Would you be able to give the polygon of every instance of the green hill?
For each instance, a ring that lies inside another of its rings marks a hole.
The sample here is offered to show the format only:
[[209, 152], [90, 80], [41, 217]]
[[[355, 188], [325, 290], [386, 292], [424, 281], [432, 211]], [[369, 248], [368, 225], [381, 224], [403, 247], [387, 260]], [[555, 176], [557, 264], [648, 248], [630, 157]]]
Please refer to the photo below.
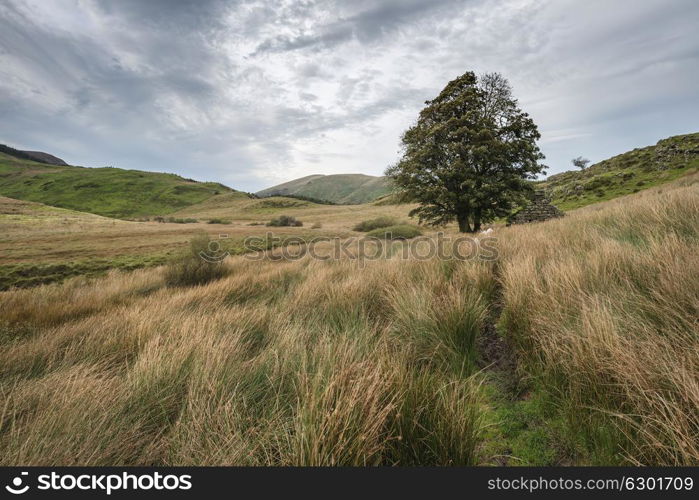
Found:
[[167, 214], [203, 201], [213, 196], [233, 190], [219, 183], [199, 182], [172, 174], [119, 169], [110, 167], [94, 168], [46, 164], [0, 152], [0, 194], [12, 198], [43, 203], [48, 205], [117, 218], [128, 218]]
[[673, 180], [699, 168], [699, 132], [660, 140], [656, 145], [632, 150], [597, 163], [582, 171], [570, 171], [550, 176], [544, 181], [537, 183], [537, 187], [547, 189], [554, 204], [565, 211], [629, 194]]
[[0, 152], [19, 158], [53, 165], [62, 165], [67, 166], [68, 164], [63, 160], [50, 154], [38, 151], [28, 151], [18, 150], [0, 143]]
[[271, 187], [255, 193], [260, 197], [298, 195], [321, 200], [325, 200], [340, 204], [360, 204], [370, 202], [391, 192], [391, 187], [387, 178], [358, 174], [337, 174], [335, 175], [311, 175]]

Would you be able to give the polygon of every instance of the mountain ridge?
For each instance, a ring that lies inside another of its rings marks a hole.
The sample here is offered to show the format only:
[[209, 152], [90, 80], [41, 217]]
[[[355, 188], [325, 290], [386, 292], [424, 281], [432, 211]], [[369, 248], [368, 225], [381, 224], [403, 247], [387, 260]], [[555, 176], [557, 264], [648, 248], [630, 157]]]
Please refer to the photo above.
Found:
[[19, 150], [3, 144], [0, 144], [0, 152], [19, 158], [34, 161], [41, 163], [52, 165], [68, 166], [68, 164], [62, 159], [48, 153], [37, 151]]
[[390, 180], [384, 176], [373, 176], [365, 174], [313, 174], [276, 185], [254, 193], [261, 197], [298, 195], [328, 201], [339, 204], [360, 204], [370, 202], [388, 194], [391, 190]]

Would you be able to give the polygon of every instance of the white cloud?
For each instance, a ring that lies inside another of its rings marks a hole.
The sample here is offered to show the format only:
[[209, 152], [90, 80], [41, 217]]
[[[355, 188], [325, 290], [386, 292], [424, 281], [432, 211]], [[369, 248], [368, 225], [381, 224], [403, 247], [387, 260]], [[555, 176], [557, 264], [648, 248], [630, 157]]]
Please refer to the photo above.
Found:
[[89, 1], [30, 2], [16, 0], [0, 10], [0, 111], [7, 119], [0, 121], [0, 141], [32, 149], [44, 149], [79, 164], [175, 171], [191, 177], [224, 182], [247, 191], [312, 173], [360, 172], [378, 174], [396, 159], [400, 134], [414, 120], [425, 100], [433, 97], [451, 79], [468, 70], [501, 72], [509, 78], [523, 108], [533, 115], [543, 135], [541, 143], [552, 172], [568, 169], [569, 158], [582, 154], [596, 160], [675, 134], [694, 131], [699, 104], [699, 43], [694, 24], [699, 8], [694, 0], [630, 2], [527, 0], [492, 1], [474, 0], [295, 1], [285, 0], [249, 2]]

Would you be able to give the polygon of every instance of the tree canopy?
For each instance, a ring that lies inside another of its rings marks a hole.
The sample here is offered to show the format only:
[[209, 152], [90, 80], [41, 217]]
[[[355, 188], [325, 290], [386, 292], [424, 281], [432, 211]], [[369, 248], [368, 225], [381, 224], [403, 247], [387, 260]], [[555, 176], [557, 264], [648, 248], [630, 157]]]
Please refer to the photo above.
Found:
[[418, 216], [421, 223], [440, 225], [457, 220], [461, 232], [480, 231], [481, 224], [510, 213], [514, 205], [523, 201], [528, 191], [532, 189], [528, 181], [544, 170], [545, 166], [538, 162], [544, 158], [536, 143], [540, 135], [534, 122], [528, 114], [520, 110], [507, 79], [496, 73], [477, 76], [472, 72], [467, 72], [449, 83], [435, 99], [427, 102], [416, 123], [402, 135], [402, 156], [397, 164], [387, 169], [386, 174], [393, 179], [395, 185], [419, 203], [419, 207], [411, 212], [411, 216]]
[[576, 167], [582, 169], [580, 170], [584, 170], [590, 162], [590, 160], [581, 156], [578, 156], [578, 157], [571, 160], [571, 163]]

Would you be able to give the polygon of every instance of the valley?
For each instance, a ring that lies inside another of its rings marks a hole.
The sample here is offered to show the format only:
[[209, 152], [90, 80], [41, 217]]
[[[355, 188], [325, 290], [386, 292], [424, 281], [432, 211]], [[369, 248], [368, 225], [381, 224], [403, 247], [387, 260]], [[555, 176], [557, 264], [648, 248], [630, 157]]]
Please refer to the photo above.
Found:
[[[358, 264], [356, 245], [340, 259], [278, 259], [286, 239], [361, 238], [373, 227], [416, 227], [408, 212], [416, 205], [383, 199], [359, 205], [335, 205], [282, 196], [260, 198], [226, 188], [195, 203], [154, 214], [151, 203], [135, 221], [5, 197], [0, 198], [0, 383], [7, 409], [0, 416], [1, 464], [162, 465], [509, 465], [682, 464], [699, 462], [696, 411], [699, 400], [691, 382], [699, 355], [696, 322], [699, 291], [693, 278], [699, 271], [699, 179], [694, 158], [659, 171], [644, 152], [631, 154], [638, 164], [619, 156], [583, 171], [560, 174], [542, 183], [562, 206], [584, 205], [553, 221], [506, 227], [499, 221], [492, 225], [497, 260], [423, 259], [404, 252], [412, 240], [387, 242], [385, 256]], [[634, 194], [627, 185], [605, 192], [608, 202], [582, 196], [571, 199], [569, 186], [602, 178], [650, 180]], [[190, 245], [204, 237], [217, 242], [228, 257], [222, 263], [202, 264], [191, 277], [186, 263]], [[4, 159], [12, 168], [8, 190], [21, 178], [43, 168]], [[259, 237], [267, 256], [250, 260], [244, 243], [247, 237]], [[418, 241], [433, 241], [438, 230], [455, 239], [456, 224], [434, 229], [424, 228]], [[299, 226], [268, 227], [267, 223], [284, 215], [303, 223]], [[320, 254], [332, 244], [319, 243]], [[280, 242], [265, 240], [271, 232]]]

